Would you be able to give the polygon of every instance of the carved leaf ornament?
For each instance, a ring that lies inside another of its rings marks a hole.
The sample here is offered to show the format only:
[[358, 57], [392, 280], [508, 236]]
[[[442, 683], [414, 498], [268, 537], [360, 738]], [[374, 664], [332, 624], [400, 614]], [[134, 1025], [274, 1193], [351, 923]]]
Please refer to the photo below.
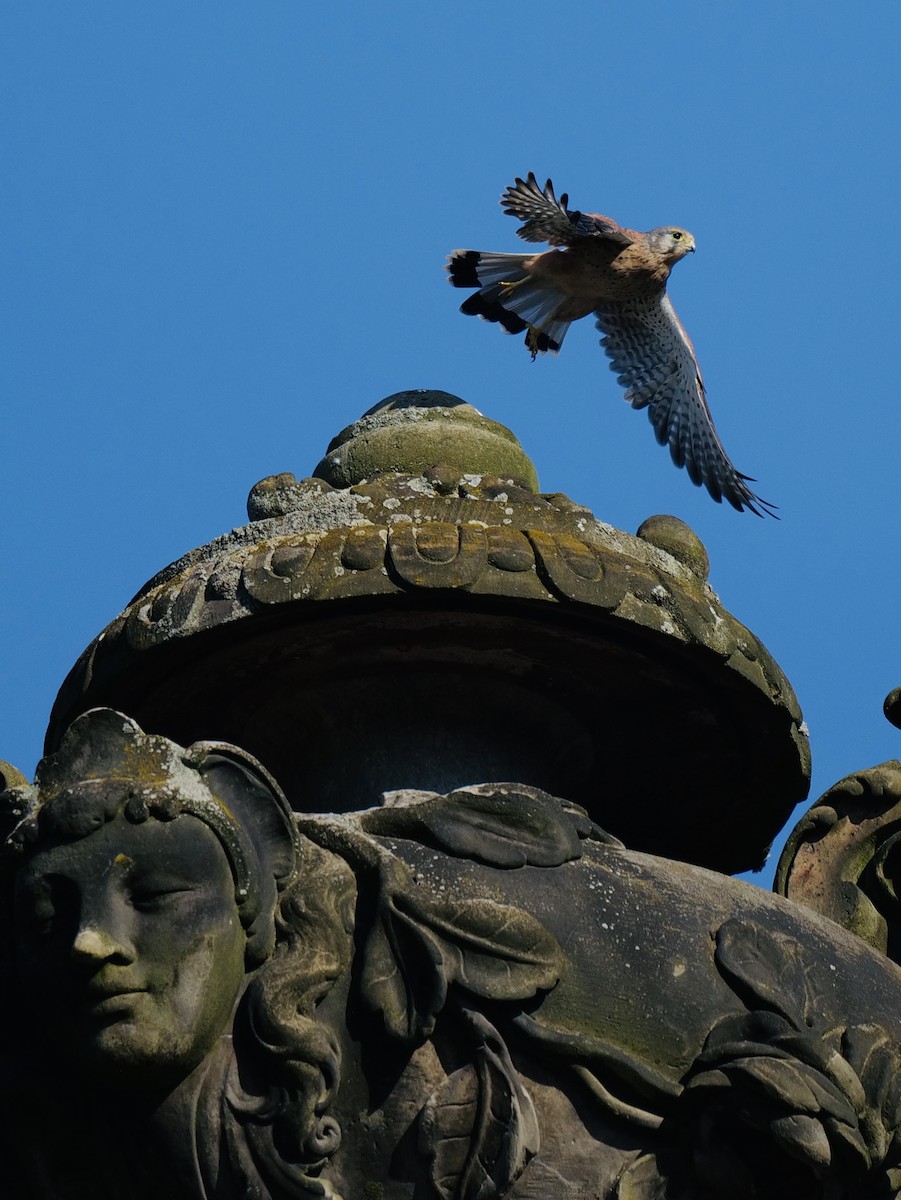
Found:
[[479, 1012], [465, 1012], [476, 1042], [472, 1063], [451, 1074], [429, 1099], [420, 1120], [420, 1146], [432, 1159], [432, 1181], [441, 1200], [485, 1200], [505, 1193], [540, 1147], [538, 1120], [531, 1098], [521, 1082], [506, 1047], [497, 1030]]
[[364, 813], [360, 823], [366, 831], [376, 835], [408, 838], [457, 857], [467, 858], [493, 867], [509, 869], [528, 865], [556, 867], [581, 857], [581, 840], [587, 837], [620, 846], [619, 842], [591, 822], [584, 810], [574, 805], [567, 805], [538, 791], [510, 785], [477, 785], [442, 796], [437, 794], [410, 804], [394, 805]]
[[535, 861], [552, 867], [580, 856], [580, 838], [595, 829], [582, 810], [564, 808], [560, 802], [535, 789], [521, 789], [513, 796], [496, 787], [468, 789], [445, 796], [418, 793], [417, 802], [369, 811], [362, 818], [363, 833], [338, 820], [315, 818], [300, 821], [306, 835], [346, 857], [358, 874], [368, 933], [363, 948], [360, 976], [361, 1001], [380, 1016], [387, 1033], [404, 1043], [417, 1045], [431, 1035], [453, 985], [471, 997], [498, 1002], [523, 1001], [557, 984], [566, 959], [555, 938], [535, 917], [514, 905], [469, 897], [465, 891], [440, 893], [418, 885], [405, 863], [376, 841], [374, 836], [417, 840], [449, 854], [511, 869]]
[[863, 1200], [897, 1197], [901, 1191], [901, 1054], [887, 1032], [873, 1023], [828, 1030], [823, 1024], [817, 987], [800, 944], [746, 921], [732, 920], [722, 926], [717, 937], [716, 966], [749, 1010], [715, 1023], [700, 1055], [684, 1079], [684, 1090], [661, 1130], [663, 1147], [639, 1158], [621, 1175], [616, 1200], [750, 1200], [765, 1196], [778, 1200]]
[[513, 906], [482, 900], [449, 899], [439, 904], [402, 891], [380, 897], [375, 925], [368, 941], [362, 977], [362, 992], [368, 1003], [381, 1013], [387, 1032], [403, 1041], [419, 1042], [432, 1033], [437, 1015], [443, 1010], [449, 985], [456, 984], [473, 996], [493, 1001], [523, 1000], [555, 985], [561, 975], [564, 959], [557, 941], [533, 916]]

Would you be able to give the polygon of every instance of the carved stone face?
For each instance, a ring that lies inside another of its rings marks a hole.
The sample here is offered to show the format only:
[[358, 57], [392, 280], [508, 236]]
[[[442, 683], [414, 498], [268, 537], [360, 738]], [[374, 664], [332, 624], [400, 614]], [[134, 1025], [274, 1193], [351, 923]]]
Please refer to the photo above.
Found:
[[151, 819], [136, 825], [119, 815], [80, 840], [37, 851], [18, 875], [16, 890], [16, 948], [25, 1001], [64, 1054], [89, 1072], [122, 1087], [175, 1084], [203, 1060], [228, 1025], [244, 981], [245, 935], [239, 919], [229, 863], [215, 834], [195, 816], [182, 814], [167, 822]]

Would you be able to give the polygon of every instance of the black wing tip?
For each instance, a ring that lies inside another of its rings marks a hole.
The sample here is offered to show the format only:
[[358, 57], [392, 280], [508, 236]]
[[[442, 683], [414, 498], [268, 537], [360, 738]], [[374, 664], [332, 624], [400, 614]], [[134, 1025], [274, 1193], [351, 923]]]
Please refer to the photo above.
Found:
[[763, 518], [769, 517], [780, 522], [781, 518], [778, 514], [778, 507], [753, 493], [749, 493], [741, 497], [740, 501], [729, 500], [738, 511], [748, 510], [758, 517]]
[[737, 472], [734, 480], [719, 481], [715, 479], [696, 478], [689, 472], [693, 482], [698, 486], [704, 486], [713, 499], [720, 504], [724, 498], [737, 512], [748, 511], [760, 518], [769, 517], [778, 521], [778, 507], [754, 493], [745, 485], [756, 480]]
[[668, 446], [672, 461], [676, 466], [685, 470], [694, 486], [704, 487], [715, 502], [720, 504], [724, 499], [737, 511], [749, 511], [762, 518], [766, 517], [781, 520], [777, 513], [778, 507], [754, 493], [747, 485], [757, 481], [734, 468], [727, 458], [720, 464], [722, 469], [719, 473], [711, 470], [708, 463], [706, 471], [699, 460], [691, 455], [690, 450], [676, 435], [675, 427], [668, 427], [664, 421], [655, 418], [655, 410], [652, 401], [647, 410], [658, 445]]
[[516, 204], [518, 200], [524, 198], [548, 202], [554, 206], [565, 210], [568, 199], [568, 194], [562, 194], [559, 201], [555, 194], [552, 180], [548, 177], [543, 189], [539, 183], [534, 173], [530, 171], [525, 179], [516, 175], [513, 184], [506, 187], [500, 198], [500, 203], [505, 213], [509, 215], [518, 216], [517, 212], [510, 206]]
[[769, 517], [776, 520], [780, 520], [777, 506], [757, 495], [748, 488], [745, 484], [756, 481], [738, 472], [734, 473], [736, 478], [723, 481], [695, 476], [689, 472], [693, 482], [698, 486], [703, 486], [717, 503], [721, 503], [724, 498], [737, 512], [748, 511], [760, 518]]
[[514, 182], [506, 187], [500, 198], [500, 202], [506, 212], [510, 213], [509, 206], [516, 203], [518, 199], [522, 199], [522, 193], [526, 193], [531, 198], [543, 198], [543, 194], [534, 173], [530, 171], [525, 179], [518, 176], [514, 177]]
[[658, 444], [668, 446], [672, 460], [677, 467], [685, 469], [692, 483], [696, 486], [705, 488], [713, 500], [719, 504], [724, 500], [737, 511], [741, 512], [746, 510], [761, 518], [769, 517], [776, 520], [782, 520], [778, 515], [778, 507], [754, 493], [747, 485], [757, 481], [731, 467], [725, 478], [719, 478], [716, 474], [706, 473], [696, 460], [687, 455], [681, 442], [671, 439], [671, 433], [665, 426], [654, 421], [653, 408], [649, 408], [649, 414]]
[[757, 482], [754, 478], [735, 470], [735, 478], [726, 480], [722, 490], [727, 501], [738, 511], [746, 510], [761, 518], [770, 517], [776, 520], [782, 520], [778, 515], [778, 507], [754, 493], [746, 484]]
[[544, 189], [542, 189], [533, 171], [529, 171], [525, 179], [518, 176], [514, 178], [514, 184], [506, 190], [511, 191], [517, 188], [523, 188], [537, 193], [541, 196], [546, 196], [549, 189], [553, 194], [553, 185], [550, 179], [547, 180]]
[[[754, 493], [741, 482], [727, 482], [721, 487], [718, 481], [712, 479], [708, 480], [687, 471], [691, 480], [697, 487], [704, 487], [715, 502], [721, 504], [724, 500], [734, 509], [739, 512], [748, 511], [760, 518], [768, 517], [779, 521], [778, 507]], [[750, 478], [738, 473], [738, 480], [753, 482]]]

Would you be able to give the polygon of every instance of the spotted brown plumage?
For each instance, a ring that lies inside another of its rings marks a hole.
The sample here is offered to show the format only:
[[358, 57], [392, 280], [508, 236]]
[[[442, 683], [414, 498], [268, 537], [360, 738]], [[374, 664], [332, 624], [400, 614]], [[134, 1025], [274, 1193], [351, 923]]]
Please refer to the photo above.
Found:
[[634, 408], [647, 408], [658, 442], [668, 446], [675, 465], [684, 467], [694, 483], [705, 487], [713, 498], [759, 515], [775, 515], [774, 506], [754, 493], [748, 485], [754, 481], [734, 468], [719, 438], [706, 399], [706, 392], [694, 348], [665, 291], [672, 266], [695, 249], [695, 238], [681, 227], [663, 226], [644, 233], [629, 229], [603, 215], [570, 210], [565, 192], [557, 199], [550, 179], [542, 190], [531, 172], [525, 181], [519, 178], [501, 196], [503, 211], [522, 222], [517, 235], [527, 242], [551, 244], [551, 251], [522, 254], [456, 250], [446, 264], [452, 286], [477, 289], [462, 303], [460, 311], [498, 323], [509, 333], [525, 332], [525, 343], [532, 356], [559, 351], [571, 322], [594, 313], [602, 344], [628, 400]]

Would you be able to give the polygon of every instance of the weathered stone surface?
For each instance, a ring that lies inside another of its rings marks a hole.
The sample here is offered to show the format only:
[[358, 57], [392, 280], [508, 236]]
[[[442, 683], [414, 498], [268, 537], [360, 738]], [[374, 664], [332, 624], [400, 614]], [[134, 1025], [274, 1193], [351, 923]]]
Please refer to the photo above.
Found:
[[438, 466], [472, 474], [496, 476], [511, 480], [536, 493], [539, 487], [535, 468], [509, 429], [483, 416], [474, 407], [446, 392], [419, 389], [401, 392], [387, 398], [334, 438], [313, 474], [337, 487], [349, 487], [384, 472], [418, 475]]
[[16, 787], [27, 783], [26, 777], [15, 767], [12, 764], [0, 759], [0, 791], [6, 788]]
[[823, 914], [854, 933], [897, 962], [901, 962], [901, 898], [897, 889], [901, 872], [901, 763], [893, 760], [846, 777], [826, 792], [800, 821], [786, 843], [777, 870], [775, 886], [780, 893]]
[[[113, 704], [186, 743], [211, 734], [237, 740], [272, 766], [297, 809], [357, 809], [380, 791], [402, 786], [452, 789], [473, 779], [518, 778], [574, 800], [635, 847], [731, 871], [758, 866], [790, 810], [806, 794], [810, 758], [795, 696], [781, 671], [757, 639], [727, 612], [707, 582], [706, 553], [697, 536], [675, 518], [651, 517], [636, 537], [613, 529], [564, 496], [534, 493], [515, 437], [450, 396], [413, 391], [392, 399], [336, 439], [345, 448], [362, 438], [371, 457], [344, 476], [346, 485], [282, 475], [260, 482], [250, 495], [251, 523], [193, 551], [157, 575], [86, 651], [61, 691], [47, 737], [50, 750], [74, 715], [95, 704]], [[404, 463], [369, 433], [374, 429], [403, 430]], [[485, 473], [485, 445], [503, 449], [493, 474]], [[450, 420], [470, 430], [444, 441]], [[434, 462], [435, 445], [448, 447], [448, 461]]]
[[293, 816], [275, 781], [244, 750], [220, 743], [181, 747], [106, 709], [81, 716], [38, 770], [36, 783], [0, 797], [0, 898], [9, 937], [1, 943], [4, 1019], [19, 1035], [5, 1051], [0, 1136], [8, 1200], [245, 1200], [352, 1200], [502, 1200], [653, 1200], [861, 1200], [898, 1196], [901, 1180], [901, 974], [893, 962], [828, 919], [719, 874], [630, 851], [575, 806], [524, 784], [477, 784], [447, 794], [400, 789], [358, 813]]
[[670, 515], [658, 515], [647, 518], [637, 530], [637, 536], [671, 555], [675, 559], [688, 567], [703, 581], [708, 580], [710, 564], [706, 550], [699, 538], [685, 523]]

